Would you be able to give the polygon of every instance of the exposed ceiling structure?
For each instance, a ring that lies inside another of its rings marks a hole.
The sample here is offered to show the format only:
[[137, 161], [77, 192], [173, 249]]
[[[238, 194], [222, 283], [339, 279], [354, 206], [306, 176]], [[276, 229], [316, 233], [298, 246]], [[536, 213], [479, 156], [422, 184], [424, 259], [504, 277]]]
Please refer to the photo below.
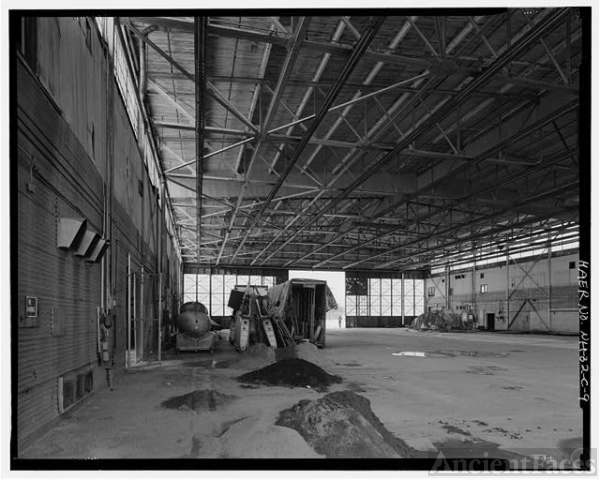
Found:
[[484, 244], [527, 234], [535, 229], [555, 227], [553, 233], [578, 224], [579, 174], [578, 137], [579, 71], [582, 56], [581, 25], [577, 9], [482, 10], [480, 15], [461, 14], [402, 15], [403, 10], [391, 10], [397, 16], [161, 17], [120, 17], [125, 38], [137, 56], [137, 70], [160, 154], [185, 263], [207, 266], [235, 266], [340, 269], [412, 269], [438, 265], [449, 252], [470, 252]]

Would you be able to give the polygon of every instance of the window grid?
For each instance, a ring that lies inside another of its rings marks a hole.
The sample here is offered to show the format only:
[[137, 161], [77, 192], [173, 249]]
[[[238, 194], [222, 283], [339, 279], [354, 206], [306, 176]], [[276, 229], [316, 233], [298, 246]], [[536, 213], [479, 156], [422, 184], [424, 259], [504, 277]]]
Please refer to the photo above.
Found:
[[211, 274], [184, 274], [183, 299], [184, 303], [198, 301], [206, 306], [212, 316], [227, 316], [232, 314], [232, 309], [227, 306], [231, 290], [237, 285], [245, 286], [250, 281], [254, 285], [263, 285], [271, 288], [275, 283], [275, 277], [271, 276], [262, 276]]
[[371, 278], [369, 281], [369, 294], [368, 298], [369, 310], [369, 316], [381, 316], [381, 284], [380, 279], [375, 278]]
[[425, 279], [404, 279], [404, 291], [402, 287], [403, 279], [379, 278], [368, 278], [368, 295], [346, 295], [346, 316], [367, 316], [378, 317], [395, 316], [399, 317], [403, 314], [410, 317], [422, 314], [425, 310]]
[[392, 316], [402, 316], [402, 279], [392, 279]]

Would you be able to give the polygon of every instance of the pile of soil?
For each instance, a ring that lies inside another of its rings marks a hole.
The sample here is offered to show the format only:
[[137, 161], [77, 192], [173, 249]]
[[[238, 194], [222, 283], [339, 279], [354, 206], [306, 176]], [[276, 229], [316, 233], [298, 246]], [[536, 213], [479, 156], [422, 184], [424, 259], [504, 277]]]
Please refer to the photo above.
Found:
[[165, 408], [181, 410], [193, 410], [197, 412], [206, 410], [213, 411], [219, 407], [225, 405], [238, 398], [235, 396], [223, 394], [214, 390], [196, 390], [187, 394], [170, 398], [162, 402], [161, 406]]
[[410, 458], [417, 452], [387, 430], [371, 409], [369, 400], [351, 391], [346, 390], [331, 393], [318, 400], [303, 400], [294, 406], [280, 412], [276, 425], [295, 429], [313, 447], [316, 452], [330, 458]]
[[323, 355], [316, 345], [307, 341], [306, 341], [294, 346], [283, 348], [279, 348], [275, 351], [277, 361], [289, 358], [299, 358], [319, 366], [322, 368], [332, 365], [332, 362]]
[[235, 361], [231, 362], [229, 365], [230, 368], [237, 368], [245, 370], [253, 370], [258, 369], [275, 362], [276, 358], [275, 350], [263, 343], [257, 343], [251, 345], [244, 351], [239, 354]]
[[287, 358], [267, 366], [261, 369], [250, 372], [238, 377], [238, 381], [246, 383], [256, 383], [266, 385], [297, 387], [309, 387], [318, 391], [324, 391], [329, 386], [334, 383], [339, 383], [343, 380], [341, 377], [329, 374], [319, 367], [302, 359], [294, 358]]

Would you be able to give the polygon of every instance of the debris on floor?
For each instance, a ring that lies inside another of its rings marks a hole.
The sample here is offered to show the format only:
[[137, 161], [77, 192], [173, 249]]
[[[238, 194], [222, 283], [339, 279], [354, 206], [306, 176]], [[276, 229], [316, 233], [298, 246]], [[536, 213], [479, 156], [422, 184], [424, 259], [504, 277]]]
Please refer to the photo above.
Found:
[[333, 383], [341, 383], [342, 379], [338, 376], [329, 374], [318, 366], [302, 359], [291, 358], [282, 360], [258, 370], [250, 372], [238, 377], [238, 380], [243, 383], [251, 383], [275, 386], [302, 387], [309, 387], [317, 391], [323, 391]]
[[256, 343], [251, 345], [245, 350], [237, 355], [237, 358], [229, 364], [229, 368], [237, 368], [245, 370], [255, 370], [266, 366], [276, 362], [276, 354], [274, 349], [263, 343]]
[[298, 358], [322, 367], [328, 367], [332, 362], [324, 356], [316, 345], [310, 342], [306, 341], [291, 347], [279, 348], [275, 351], [277, 361], [290, 358]]
[[172, 397], [162, 402], [161, 405], [165, 408], [181, 410], [192, 410], [197, 412], [209, 410], [210, 411], [214, 411], [219, 407], [225, 405], [238, 398], [237, 396], [223, 394], [214, 390], [196, 390], [184, 395]]
[[373, 412], [368, 399], [353, 392], [347, 390], [330, 393], [319, 399], [313, 400], [303, 400], [291, 408], [281, 411], [275, 424], [296, 430], [314, 449], [318, 453], [330, 458], [408, 458], [414, 456], [416, 452], [403, 441], [389, 432]]
[[415, 330], [451, 331], [451, 330], [474, 331], [474, 327], [475, 323], [472, 315], [468, 315], [461, 313], [456, 313], [450, 310], [443, 310], [439, 311], [432, 311], [424, 313], [415, 318], [410, 327]]

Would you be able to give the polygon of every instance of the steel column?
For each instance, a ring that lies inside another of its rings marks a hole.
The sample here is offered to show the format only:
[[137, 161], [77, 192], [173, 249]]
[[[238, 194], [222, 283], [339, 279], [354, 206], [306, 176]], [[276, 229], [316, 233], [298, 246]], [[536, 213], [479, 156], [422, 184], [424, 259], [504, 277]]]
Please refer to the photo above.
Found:
[[194, 41], [195, 63], [195, 86], [196, 108], [196, 123], [195, 127], [196, 139], [196, 209], [197, 227], [196, 231], [197, 239], [197, 261], [199, 262], [201, 248], [202, 228], [201, 222], [202, 216], [202, 199], [204, 148], [205, 118], [205, 113], [206, 61], [207, 17], [194, 17]]

